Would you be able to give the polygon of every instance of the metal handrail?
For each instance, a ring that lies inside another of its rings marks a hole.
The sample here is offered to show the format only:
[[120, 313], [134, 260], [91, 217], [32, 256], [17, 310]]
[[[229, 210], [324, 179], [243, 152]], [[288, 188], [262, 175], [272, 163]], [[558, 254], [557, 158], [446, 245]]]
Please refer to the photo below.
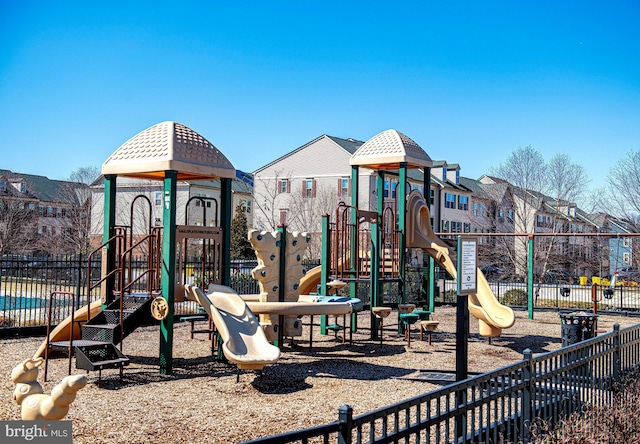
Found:
[[73, 346], [73, 340], [75, 320], [75, 312], [74, 293], [67, 291], [59, 291], [57, 290], [50, 293], [49, 298], [48, 316], [47, 321], [46, 339], [45, 356], [44, 381], [47, 382], [48, 367], [49, 349], [50, 344], [51, 322], [52, 311], [54, 296], [59, 294], [71, 296], [72, 305], [71, 318], [71, 328], [68, 349], [68, 374], [71, 374], [71, 365]]
[[[120, 256], [120, 261], [119, 288], [120, 292], [119, 313], [120, 335], [120, 349], [122, 352], [124, 336], [124, 321], [123, 323], [124, 306], [123, 302], [124, 298], [125, 290], [130, 289], [132, 285], [144, 275], [149, 272], [153, 272], [155, 275], [155, 269], [146, 269], [139, 277], [132, 281], [130, 281], [125, 287], [124, 280], [124, 269], [126, 262], [126, 255], [130, 256], [133, 250], [145, 241], [154, 239], [157, 240], [160, 232], [152, 232], [154, 233], [148, 234], [122, 252]], [[148, 287], [150, 296], [156, 289]]]

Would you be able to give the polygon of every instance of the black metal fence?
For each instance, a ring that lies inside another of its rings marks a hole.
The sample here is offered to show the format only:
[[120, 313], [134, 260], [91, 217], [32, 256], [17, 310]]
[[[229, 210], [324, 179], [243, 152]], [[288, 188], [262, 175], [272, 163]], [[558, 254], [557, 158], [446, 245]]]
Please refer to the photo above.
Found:
[[[100, 288], [96, 288], [87, 296], [88, 265], [86, 256], [5, 256], [2, 260], [0, 279], [0, 330], [10, 328], [15, 329], [46, 326], [50, 293], [55, 292], [72, 292], [75, 296], [63, 294], [57, 296], [52, 309], [52, 324], [56, 324], [70, 315], [72, 305], [79, 307], [100, 298]], [[230, 285], [238, 294], [256, 294], [260, 292], [258, 282], [252, 278], [251, 271], [257, 264], [257, 260], [232, 259]], [[196, 313], [199, 306], [194, 302], [187, 301], [175, 303], [175, 314], [179, 316]], [[147, 266], [146, 258], [141, 257], [132, 259], [132, 276], [142, 275]], [[101, 275], [100, 261], [93, 261], [90, 278], [92, 282], [97, 282]], [[132, 291], [146, 291], [146, 282], [144, 277], [136, 283]], [[319, 265], [317, 261], [304, 261], [305, 271]], [[185, 266], [197, 266], [188, 262]]]
[[607, 405], [613, 400], [614, 384], [621, 375], [637, 367], [640, 356], [640, 325], [620, 330], [616, 323], [613, 331], [586, 341], [534, 357], [530, 350], [525, 350], [522, 360], [509, 366], [458, 382], [420, 396], [354, 417], [351, 407], [343, 406], [339, 409], [337, 422], [245, 442], [250, 443], [335, 443], [346, 444], [412, 442], [418, 443], [483, 442], [531, 442], [530, 426], [538, 418], [553, 424], [588, 405]]

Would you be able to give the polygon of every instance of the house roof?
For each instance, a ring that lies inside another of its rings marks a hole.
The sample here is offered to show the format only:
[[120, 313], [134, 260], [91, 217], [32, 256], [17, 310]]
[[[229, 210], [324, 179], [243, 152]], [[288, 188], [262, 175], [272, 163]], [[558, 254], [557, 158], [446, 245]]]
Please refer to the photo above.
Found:
[[430, 167], [434, 164], [432, 160], [428, 155], [416, 142], [404, 134], [394, 129], [390, 129], [382, 132], [374, 136], [357, 149], [350, 159], [350, 165], [356, 165], [361, 166], [375, 170], [394, 169], [398, 169], [402, 163], [406, 163], [408, 168], [415, 168]]
[[102, 167], [102, 174], [106, 175], [110, 174], [156, 180], [164, 179], [166, 171], [177, 171], [179, 180], [232, 178], [236, 176], [235, 169], [228, 159], [210, 142], [192, 129], [182, 124], [171, 121], [166, 121], [157, 124], [135, 135], [118, 148], [104, 163]]
[[8, 170], [0, 169], [0, 177], [4, 177], [9, 182], [15, 182], [20, 180], [24, 180], [26, 188], [24, 194], [8, 183], [7, 182], [5, 191], [0, 192], [0, 195], [9, 195], [17, 198], [34, 199], [46, 202], [56, 202], [72, 204], [78, 203], [79, 197], [76, 191], [78, 189], [87, 188], [87, 185], [81, 183], [57, 180], [52, 180], [45, 176], [17, 173]]
[[327, 135], [327, 137], [333, 141], [344, 149], [351, 154], [354, 154], [360, 146], [362, 146], [365, 142], [357, 140], [351, 138], [345, 139]]
[[291, 151], [254, 171], [253, 175], [257, 174], [261, 171], [300, 151], [322, 139], [325, 138], [330, 140], [351, 155], [356, 152], [356, 151], [364, 142], [350, 138], [346, 139], [341, 138], [324, 134]]

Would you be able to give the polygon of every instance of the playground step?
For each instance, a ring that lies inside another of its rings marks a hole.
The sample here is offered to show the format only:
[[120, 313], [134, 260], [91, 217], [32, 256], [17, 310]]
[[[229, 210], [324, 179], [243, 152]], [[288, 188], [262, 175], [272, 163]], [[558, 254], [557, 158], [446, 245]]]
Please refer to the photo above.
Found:
[[[120, 309], [104, 309], [103, 313], [106, 320], [106, 323], [111, 324], [118, 324], [120, 321]], [[137, 308], [128, 308], [123, 310], [123, 319], [125, 319], [130, 315], [136, 312]]]
[[91, 324], [93, 325], [85, 324], [82, 328], [82, 338], [91, 341], [101, 341], [111, 343], [115, 343], [120, 342], [120, 323], [116, 324]]
[[[104, 341], [96, 341], [90, 340], [78, 339], [73, 341], [72, 345], [75, 347], [86, 346], [96, 346], [105, 344], [109, 344]], [[58, 341], [54, 342], [50, 342], [48, 346], [52, 349], [59, 350], [63, 351], [69, 348], [70, 341]]]
[[107, 368], [120, 368], [129, 364], [129, 358], [124, 355], [114, 344], [110, 343], [97, 344], [75, 347], [76, 368], [92, 371], [101, 370]]

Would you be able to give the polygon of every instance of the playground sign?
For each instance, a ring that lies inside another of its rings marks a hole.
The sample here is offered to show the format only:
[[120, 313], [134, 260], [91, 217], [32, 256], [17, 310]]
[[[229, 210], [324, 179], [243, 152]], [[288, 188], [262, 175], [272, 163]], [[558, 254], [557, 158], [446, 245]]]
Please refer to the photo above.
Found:
[[457, 295], [464, 295], [475, 294], [477, 289], [477, 239], [463, 239], [459, 238], [458, 251], [458, 259], [457, 270], [459, 278], [458, 281]]

